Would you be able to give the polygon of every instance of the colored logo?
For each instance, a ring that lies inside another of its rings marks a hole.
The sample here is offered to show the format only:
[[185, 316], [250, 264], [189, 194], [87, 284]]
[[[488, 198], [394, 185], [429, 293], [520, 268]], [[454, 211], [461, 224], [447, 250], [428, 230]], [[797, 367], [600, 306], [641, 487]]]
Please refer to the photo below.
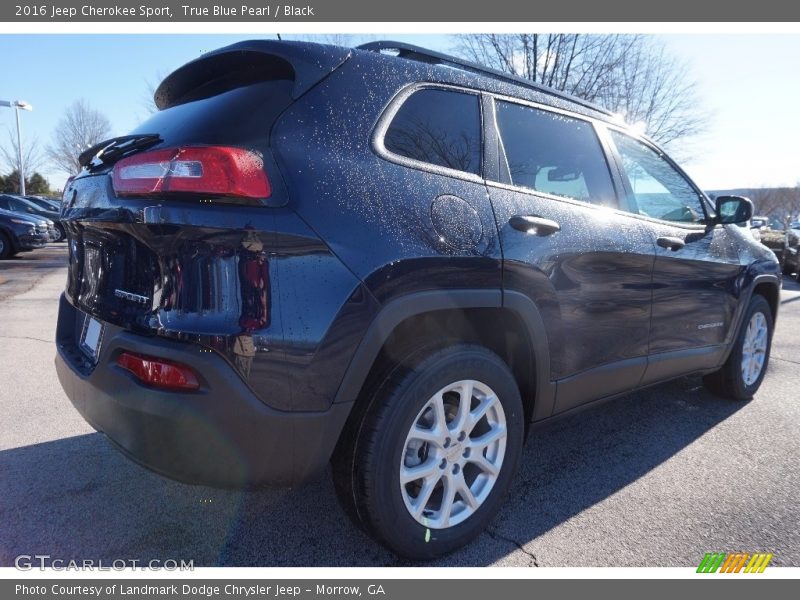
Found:
[[706, 553], [703, 559], [697, 569], [696, 573], [737, 573], [741, 572], [746, 573], [763, 573], [773, 556], [773, 553]]

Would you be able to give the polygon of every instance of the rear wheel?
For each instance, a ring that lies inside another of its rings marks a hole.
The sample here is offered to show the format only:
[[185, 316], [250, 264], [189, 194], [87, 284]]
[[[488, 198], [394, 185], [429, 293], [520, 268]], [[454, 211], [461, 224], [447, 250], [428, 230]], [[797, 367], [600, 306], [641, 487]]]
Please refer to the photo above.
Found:
[[10, 257], [14, 254], [12, 246], [10, 240], [6, 234], [0, 232], [0, 259], [5, 259]]
[[763, 380], [767, 369], [771, 347], [773, 328], [773, 320], [771, 308], [763, 296], [755, 295], [751, 299], [744, 317], [743, 325], [728, 359], [720, 370], [704, 377], [704, 385], [713, 393], [719, 396], [736, 400], [744, 400], [752, 398]]
[[522, 403], [513, 374], [498, 356], [481, 346], [459, 345], [425, 354], [395, 369], [375, 388], [363, 417], [351, 430], [351, 442], [338, 449], [334, 461], [335, 484], [340, 501], [361, 527], [397, 554], [413, 559], [432, 559], [457, 549], [479, 534], [499, 508], [513, 478], [521, 454], [524, 426]]

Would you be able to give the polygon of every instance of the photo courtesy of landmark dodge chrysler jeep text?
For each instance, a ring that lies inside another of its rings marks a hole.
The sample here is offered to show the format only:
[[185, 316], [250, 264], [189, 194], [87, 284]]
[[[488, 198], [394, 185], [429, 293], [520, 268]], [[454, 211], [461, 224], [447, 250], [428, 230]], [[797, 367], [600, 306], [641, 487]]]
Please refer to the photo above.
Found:
[[82, 154], [83, 169], [64, 189], [63, 215], [70, 251], [68, 282], [60, 303], [56, 357], [59, 379], [77, 411], [134, 461], [181, 481], [220, 486], [297, 485], [321, 473], [331, 461], [338, 498], [354, 521], [400, 556], [433, 558], [462, 546], [486, 527], [513, 481], [528, 426], [597, 400], [695, 372], [713, 393], [739, 401], [753, 397], [767, 369], [781, 281], [776, 257], [740, 227], [753, 213], [748, 199], [723, 195], [713, 204], [659, 148], [602, 109], [541, 86], [414, 46], [379, 41], [354, 49], [297, 42], [247, 41], [205, 54], [167, 76], [154, 95], [160, 110], [130, 134], [101, 143]]

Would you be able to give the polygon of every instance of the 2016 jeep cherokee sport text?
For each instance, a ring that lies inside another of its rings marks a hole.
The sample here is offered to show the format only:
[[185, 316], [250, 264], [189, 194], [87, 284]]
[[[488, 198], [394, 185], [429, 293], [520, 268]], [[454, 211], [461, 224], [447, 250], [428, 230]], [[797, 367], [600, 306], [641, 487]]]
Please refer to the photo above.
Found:
[[156, 91], [157, 112], [131, 134], [99, 144], [82, 155], [83, 170], [64, 191], [64, 222], [69, 237], [70, 268], [57, 328], [57, 369], [62, 385], [78, 411], [127, 455], [151, 469], [182, 481], [223, 486], [266, 484], [293, 486], [318, 475], [331, 461], [338, 498], [354, 520], [395, 552], [413, 558], [433, 558], [465, 544], [486, 526], [512, 482], [528, 426], [597, 400], [690, 373], [702, 374], [712, 392], [737, 400], [750, 399], [764, 378], [778, 303], [780, 272], [774, 255], [733, 224], [750, 218], [751, 204], [738, 196], [709, 200], [662, 151], [605, 111], [560, 93], [413, 46], [379, 41], [357, 49], [278, 41], [250, 41], [211, 52], [171, 73]]

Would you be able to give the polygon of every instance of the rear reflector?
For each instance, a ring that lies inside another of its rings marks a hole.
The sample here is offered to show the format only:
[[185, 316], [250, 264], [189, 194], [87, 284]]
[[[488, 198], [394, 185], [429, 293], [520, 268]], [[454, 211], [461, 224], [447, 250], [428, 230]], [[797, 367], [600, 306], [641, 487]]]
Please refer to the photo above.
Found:
[[142, 152], [123, 159], [115, 164], [112, 175], [114, 191], [119, 196], [143, 196], [166, 193], [185, 193], [260, 199], [271, 196], [271, 187], [265, 171], [262, 158], [251, 151], [239, 148], [215, 146], [191, 146]]
[[117, 365], [129, 371], [144, 383], [156, 387], [173, 390], [195, 390], [199, 388], [199, 383], [192, 369], [187, 366], [153, 357], [124, 352], [117, 358]]

